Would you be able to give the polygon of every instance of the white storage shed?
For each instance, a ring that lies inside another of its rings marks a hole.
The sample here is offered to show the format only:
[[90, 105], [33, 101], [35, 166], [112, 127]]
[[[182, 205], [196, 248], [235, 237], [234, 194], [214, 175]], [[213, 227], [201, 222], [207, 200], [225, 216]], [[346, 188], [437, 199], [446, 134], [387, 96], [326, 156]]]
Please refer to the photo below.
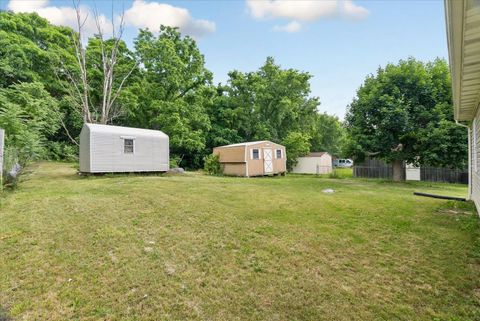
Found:
[[80, 168], [80, 172], [87, 173], [133, 172], [161, 172], [169, 170], [169, 137], [161, 131], [144, 129], [86, 123], [83, 127], [80, 136], [80, 153], [79, 158]]
[[332, 156], [327, 152], [313, 152], [303, 157], [299, 157], [297, 160], [297, 164], [292, 168], [292, 173], [313, 174], [328, 174], [332, 172]]

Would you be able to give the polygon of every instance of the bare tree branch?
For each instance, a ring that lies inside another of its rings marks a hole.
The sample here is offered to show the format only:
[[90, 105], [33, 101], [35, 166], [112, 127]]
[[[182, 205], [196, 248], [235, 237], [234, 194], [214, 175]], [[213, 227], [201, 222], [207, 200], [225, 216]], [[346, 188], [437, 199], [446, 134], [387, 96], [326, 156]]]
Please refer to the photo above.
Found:
[[60, 122], [66, 133], [68, 137], [75, 145], [79, 146], [79, 143], [72, 137], [63, 120], [61, 116], [58, 118], [60, 118]]
[[87, 64], [86, 49], [83, 40], [84, 32], [84, 27], [87, 22], [88, 12], [84, 19], [79, 5], [81, 0], [72, 0], [76, 12], [77, 34], [72, 31], [72, 38], [75, 50], [75, 57], [80, 71], [78, 79], [67, 72], [67, 75], [81, 101], [81, 111], [85, 122], [97, 122], [105, 124], [110, 122], [121, 114], [118, 106], [116, 107], [115, 102], [123, 89], [125, 83], [137, 66], [136, 62], [130, 71], [123, 78], [115, 90], [115, 70], [118, 62], [118, 58], [125, 25], [124, 18], [124, 9], [120, 17], [120, 22], [117, 30], [115, 23], [115, 17], [113, 4], [112, 0], [111, 22], [112, 28], [112, 46], [107, 46], [105, 36], [102, 17], [96, 7], [93, 12], [97, 31], [97, 36], [100, 43], [103, 77], [101, 92], [101, 101], [99, 106], [92, 106], [91, 99], [89, 81], [87, 73]]

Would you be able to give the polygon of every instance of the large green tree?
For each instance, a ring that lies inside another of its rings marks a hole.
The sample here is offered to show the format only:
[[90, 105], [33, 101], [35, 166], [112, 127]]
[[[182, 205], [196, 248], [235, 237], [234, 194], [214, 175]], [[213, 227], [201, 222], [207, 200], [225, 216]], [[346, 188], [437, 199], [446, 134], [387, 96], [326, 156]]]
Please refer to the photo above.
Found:
[[[65, 146], [72, 143], [61, 123], [65, 124], [74, 138], [78, 134], [80, 125], [76, 122], [77, 114], [68, 98], [69, 94], [69, 84], [67, 71], [75, 72], [76, 68], [75, 63], [74, 48], [71, 40], [73, 32], [70, 28], [52, 25], [45, 19], [34, 13], [16, 13], [2, 11], [0, 15], [0, 88], [4, 88], [2, 97], [9, 97], [0, 101], [4, 120], [9, 119], [14, 123], [23, 119], [28, 119], [25, 125], [31, 128], [25, 135], [25, 139], [29, 139], [29, 143], [21, 142], [20, 137], [24, 134], [19, 134], [21, 126], [9, 126], [6, 133], [10, 149], [15, 144], [22, 150], [26, 151], [25, 155], [49, 155], [44, 148], [27, 148], [23, 146], [32, 146], [36, 141], [50, 147], [52, 141]], [[21, 106], [25, 107], [31, 104], [15, 100], [26, 95], [33, 95], [42, 92], [43, 99], [47, 93], [51, 97], [43, 102], [49, 101], [39, 111], [48, 111], [47, 107], [56, 108], [50, 111], [51, 118], [47, 121], [36, 123], [30, 119], [25, 117], [25, 109], [19, 114], [17, 112]], [[49, 129], [48, 137], [44, 137], [40, 140], [35, 138], [34, 127], [43, 126]], [[13, 117], [14, 114], [22, 115], [20, 118]], [[51, 131], [52, 125], [55, 131]], [[49, 143], [45, 144], [47, 138]], [[39, 149], [43, 153], [38, 153]], [[38, 88], [43, 85], [41, 90]]]
[[288, 167], [293, 166], [297, 157], [309, 152], [311, 136], [319, 140], [319, 135], [315, 135], [320, 123], [317, 108], [319, 104], [318, 98], [310, 96], [310, 74], [293, 69], [284, 69], [276, 63], [272, 57], [268, 57], [264, 65], [254, 72], [244, 72], [234, 71], [230, 72], [227, 84], [218, 86], [214, 103], [207, 109], [213, 126], [208, 137], [208, 143], [210, 148], [220, 145], [244, 141], [261, 140], [270, 140], [288, 145], [287, 149]]
[[215, 107], [225, 109], [216, 114], [223, 113], [223, 122], [231, 125], [237, 134], [245, 140], [267, 139], [279, 142], [287, 136], [290, 131], [307, 132], [312, 130], [317, 109], [319, 102], [318, 98], [310, 96], [310, 80], [312, 76], [308, 73], [292, 69], [283, 69], [276, 63], [272, 57], [268, 57], [264, 65], [257, 71], [244, 73], [235, 70], [229, 73], [228, 85], [224, 87], [221, 93], [223, 99], [217, 100], [221, 103]]
[[45, 88], [53, 96], [57, 98], [65, 94], [65, 88], [67, 77], [62, 70], [69, 69], [73, 70], [75, 61], [74, 52], [71, 40], [72, 30], [67, 27], [53, 26], [45, 19], [34, 13], [30, 14], [22, 13], [15, 14], [3, 11], [0, 15], [0, 87], [6, 87], [21, 82], [40, 82], [44, 84]]
[[395, 180], [401, 179], [402, 165], [404, 161], [418, 164], [453, 167], [463, 167], [467, 157], [466, 130], [454, 125], [452, 109], [450, 76], [447, 64], [444, 60], [438, 59], [432, 62], [426, 63], [410, 58], [401, 61], [397, 64], [389, 64], [383, 68], [379, 68], [376, 74], [368, 76], [363, 85], [357, 90], [357, 96], [349, 106], [346, 118], [347, 128], [351, 138], [351, 151], [356, 157], [372, 156], [379, 157], [393, 164]]
[[205, 67], [205, 61], [196, 44], [195, 40], [188, 36], [183, 37], [176, 28], [161, 26], [158, 37], [148, 30], [141, 30], [135, 41], [135, 49], [142, 67], [143, 78], [132, 91], [138, 98], [136, 103], [132, 104], [126, 121], [133, 126], [160, 129], [170, 136], [170, 145], [172, 155], [185, 160], [184, 164], [198, 166], [203, 158], [207, 132], [210, 128], [210, 122], [206, 110], [206, 106], [212, 103], [216, 91], [211, 87], [212, 75]]

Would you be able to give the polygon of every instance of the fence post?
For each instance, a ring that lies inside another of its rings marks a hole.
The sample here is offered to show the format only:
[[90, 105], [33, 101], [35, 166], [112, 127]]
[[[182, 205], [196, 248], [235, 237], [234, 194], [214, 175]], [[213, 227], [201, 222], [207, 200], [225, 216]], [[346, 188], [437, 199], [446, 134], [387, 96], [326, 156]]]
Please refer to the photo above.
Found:
[[0, 190], [3, 190], [3, 170], [4, 152], [4, 129], [1, 129], [0, 127]]

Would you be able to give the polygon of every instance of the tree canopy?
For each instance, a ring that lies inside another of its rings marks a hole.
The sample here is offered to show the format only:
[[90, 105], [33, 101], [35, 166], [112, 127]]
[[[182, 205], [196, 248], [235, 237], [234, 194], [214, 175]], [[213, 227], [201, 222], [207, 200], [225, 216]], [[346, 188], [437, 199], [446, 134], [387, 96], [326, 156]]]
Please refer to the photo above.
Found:
[[[87, 87], [81, 82], [72, 87], [72, 78], [82, 75], [82, 66], [78, 59], [79, 33], [67, 27], [54, 26], [36, 14], [0, 12], [0, 126], [7, 128], [7, 147], [25, 151], [24, 159], [44, 158], [69, 159], [76, 155], [78, 136], [85, 118], [79, 105], [85, 105], [85, 98], [78, 95], [85, 87], [88, 92], [88, 106], [94, 120], [118, 125], [162, 130], [170, 136], [171, 157], [182, 166], [198, 168], [214, 146], [253, 140], [270, 140], [287, 146], [288, 167], [293, 166], [297, 157], [312, 151], [325, 151], [339, 157], [374, 155], [389, 161], [399, 160], [433, 165], [464, 166], [466, 158], [466, 135], [464, 130], [453, 123], [449, 72], [445, 61], [439, 60], [429, 63], [422, 63], [412, 58], [379, 69], [375, 75], [368, 76], [348, 110], [345, 124], [336, 117], [319, 112], [320, 98], [312, 96], [310, 85], [313, 76], [307, 72], [281, 66], [271, 57], [267, 57], [264, 64], [254, 71], [230, 71], [226, 83], [214, 85], [212, 73], [206, 68], [205, 58], [193, 38], [181, 35], [177, 28], [162, 26], [157, 30], [140, 30], [131, 49], [119, 38], [104, 39], [100, 33], [81, 44], [85, 54], [85, 75], [88, 79]], [[100, 110], [106, 106], [113, 109], [114, 113], [104, 113]], [[115, 48], [115, 59], [106, 58]], [[113, 77], [104, 77], [114, 66]], [[105, 85], [112, 87], [105, 96]], [[105, 97], [111, 104], [104, 104]]]
[[347, 128], [351, 138], [350, 152], [358, 158], [366, 156], [374, 156], [393, 163], [406, 161], [412, 163], [438, 166], [465, 167], [467, 152], [467, 143], [466, 130], [455, 125], [453, 118], [450, 77], [447, 63], [439, 58], [432, 62], [424, 63], [412, 58], [401, 60], [398, 64], [389, 64], [383, 68], [379, 68], [376, 74], [368, 76], [362, 86], [358, 89], [356, 97], [348, 108], [346, 119]]

